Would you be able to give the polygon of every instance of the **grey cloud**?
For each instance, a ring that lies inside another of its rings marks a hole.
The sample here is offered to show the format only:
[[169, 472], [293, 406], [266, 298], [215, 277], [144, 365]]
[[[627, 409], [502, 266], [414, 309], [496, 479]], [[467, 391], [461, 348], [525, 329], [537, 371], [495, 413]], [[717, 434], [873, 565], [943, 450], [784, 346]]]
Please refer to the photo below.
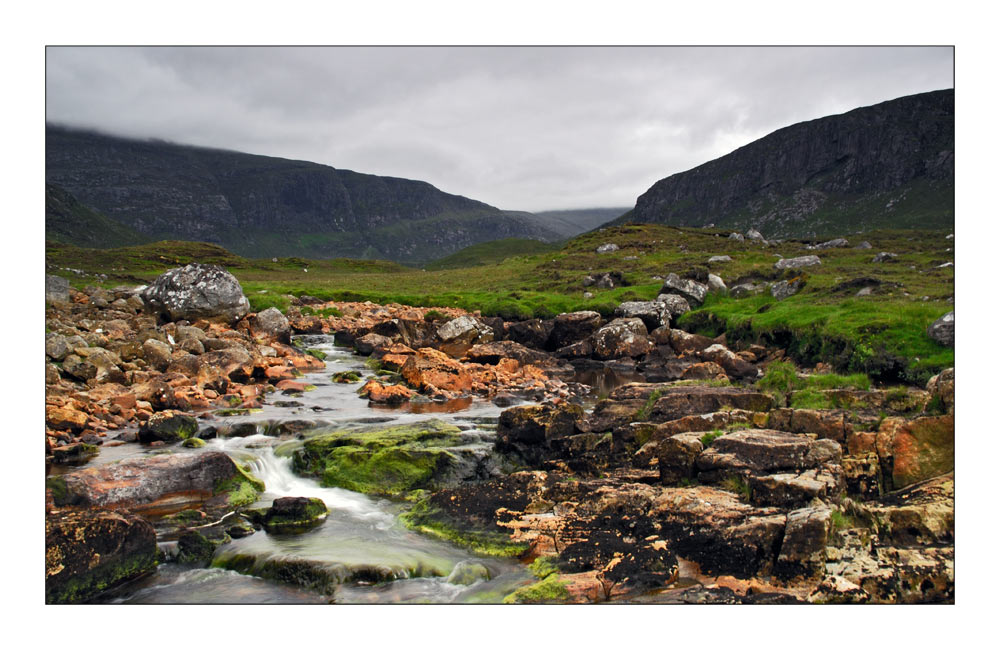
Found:
[[629, 205], [656, 180], [713, 159], [785, 125], [903, 96], [952, 86], [953, 50], [944, 48], [49, 48], [46, 55], [47, 120], [97, 128], [108, 132], [308, 160], [362, 172], [422, 179], [446, 190], [509, 209], [532, 210]]

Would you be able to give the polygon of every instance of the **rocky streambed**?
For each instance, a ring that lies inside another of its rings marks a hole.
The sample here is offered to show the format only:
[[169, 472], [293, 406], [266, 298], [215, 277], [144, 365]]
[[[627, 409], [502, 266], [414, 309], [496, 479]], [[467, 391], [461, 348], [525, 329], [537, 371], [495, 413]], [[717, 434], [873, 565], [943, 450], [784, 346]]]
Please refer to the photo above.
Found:
[[[46, 597], [48, 602], [742, 602], [952, 602], [954, 598], [954, 372], [937, 375], [926, 387], [820, 390], [818, 408], [799, 408], [794, 390], [764, 390], [757, 382], [784, 351], [755, 346], [731, 350], [724, 339], [709, 339], [671, 328], [672, 308], [705, 295], [679, 284], [663, 300], [623, 304], [616, 320], [585, 311], [536, 321], [507, 322], [458, 311], [363, 303], [327, 303], [302, 296], [285, 316], [274, 309], [251, 315], [237, 291], [223, 291], [224, 303], [213, 312], [212, 294], [195, 296], [190, 314], [174, 292], [93, 289], [53, 296], [46, 311]], [[199, 281], [196, 267], [171, 282]]]

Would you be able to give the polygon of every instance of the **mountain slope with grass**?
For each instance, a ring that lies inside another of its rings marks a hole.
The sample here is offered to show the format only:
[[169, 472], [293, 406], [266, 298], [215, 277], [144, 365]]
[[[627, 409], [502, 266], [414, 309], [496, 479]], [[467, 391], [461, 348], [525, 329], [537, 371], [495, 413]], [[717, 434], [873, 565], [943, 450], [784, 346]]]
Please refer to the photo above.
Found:
[[744, 231], [753, 226], [767, 237], [832, 236], [876, 228], [952, 228], [954, 221], [954, 90], [943, 90], [908, 96], [836, 115], [788, 126], [717, 159], [658, 181], [638, 199], [634, 209], [613, 223], [642, 222], [681, 226], [717, 226]]
[[150, 239], [207, 241], [249, 257], [298, 256], [313, 258], [352, 257], [414, 263], [428, 261], [480, 242], [513, 237], [548, 240], [562, 237], [530, 216], [510, 214], [484, 203], [441, 191], [426, 182], [358, 173], [309, 162], [173, 144], [154, 140], [135, 140], [49, 125], [46, 132], [46, 181], [61, 186], [85, 205]]
[[71, 194], [58, 186], [46, 184], [45, 220], [45, 240], [91, 248], [110, 248], [142, 244], [151, 241], [148, 237], [83, 205]]

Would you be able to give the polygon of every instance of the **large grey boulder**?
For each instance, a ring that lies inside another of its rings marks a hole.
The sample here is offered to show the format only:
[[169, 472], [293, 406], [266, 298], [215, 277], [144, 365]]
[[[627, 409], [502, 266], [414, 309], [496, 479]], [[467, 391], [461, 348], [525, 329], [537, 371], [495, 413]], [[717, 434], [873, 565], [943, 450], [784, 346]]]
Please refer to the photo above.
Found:
[[849, 244], [848, 240], [844, 238], [837, 238], [806, 248], [813, 250], [819, 250], [842, 247], [847, 247]]
[[548, 345], [555, 350], [578, 342], [588, 337], [601, 327], [602, 316], [596, 311], [580, 311], [561, 314], [554, 319], [553, 326]]
[[272, 307], [258, 313], [251, 319], [250, 326], [254, 335], [267, 337], [272, 339], [288, 342], [291, 329], [289, 321], [277, 308]]
[[652, 339], [648, 336], [646, 327], [640, 318], [618, 318], [599, 329], [593, 336], [593, 356], [598, 359], [607, 360], [628, 357], [638, 357], [650, 352], [656, 347]]
[[611, 243], [607, 243], [597, 247], [596, 252], [600, 254], [613, 252], [619, 250], [618, 244]]
[[689, 303], [697, 306], [703, 303], [708, 292], [708, 286], [695, 281], [683, 279], [674, 273], [670, 273], [666, 278], [660, 291], [660, 294], [676, 294], [681, 296], [686, 299]]
[[808, 267], [821, 264], [820, 257], [813, 255], [782, 259], [775, 263], [774, 268], [781, 270], [788, 269], [795, 269]]
[[733, 259], [728, 255], [721, 255], [719, 256], [713, 256], [708, 259], [708, 264], [729, 262]]
[[57, 276], [49, 275], [45, 275], [45, 298], [46, 302], [65, 302], [69, 301], [69, 283], [68, 279]]
[[614, 315], [618, 318], [639, 318], [645, 325], [649, 331], [670, 324], [671, 313], [666, 304], [660, 301], [632, 301], [621, 303], [615, 310]]
[[873, 263], [880, 263], [894, 260], [898, 255], [894, 253], [888, 252], [880, 252], [873, 257]]
[[935, 320], [927, 329], [927, 333], [932, 339], [941, 344], [949, 347], [954, 346], [955, 333], [954, 330], [955, 312], [952, 311]]
[[141, 296], [149, 309], [169, 321], [203, 319], [233, 322], [248, 314], [249, 304], [237, 279], [220, 266], [193, 263], [186, 266], [170, 270], [156, 278], [153, 283], [144, 290]]
[[668, 312], [674, 319], [691, 310], [690, 305], [686, 299], [678, 295], [669, 293], [665, 294], [660, 294], [654, 301], [664, 304]]
[[806, 284], [800, 279], [796, 279], [791, 281], [784, 280], [771, 285], [770, 290], [771, 295], [779, 301], [794, 295], [800, 291]]
[[727, 286], [720, 276], [710, 273], [708, 275], [708, 287], [711, 292], [727, 293]]
[[437, 335], [444, 343], [484, 343], [494, 340], [494, 330], [470, 316], [464, 315], [449, 321], [437, 329]]

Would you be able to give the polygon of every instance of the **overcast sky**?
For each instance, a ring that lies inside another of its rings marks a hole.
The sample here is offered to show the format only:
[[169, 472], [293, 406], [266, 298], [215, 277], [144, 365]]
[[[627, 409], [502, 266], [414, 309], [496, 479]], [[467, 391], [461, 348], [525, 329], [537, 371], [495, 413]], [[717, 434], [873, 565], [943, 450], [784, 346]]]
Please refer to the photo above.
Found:
[[656, 180], [701, 164], [787, 125], [910, 94], [953, 87], [952, 48], [849, 48], [47, 48], [46, 119], [51, 122], [96, 128], [106, 132], [313, 161], [360, 172], [424, 180], [447, 192], [467, 196], [504, 209], [533, 211], [587, 207], [629, 207]]

